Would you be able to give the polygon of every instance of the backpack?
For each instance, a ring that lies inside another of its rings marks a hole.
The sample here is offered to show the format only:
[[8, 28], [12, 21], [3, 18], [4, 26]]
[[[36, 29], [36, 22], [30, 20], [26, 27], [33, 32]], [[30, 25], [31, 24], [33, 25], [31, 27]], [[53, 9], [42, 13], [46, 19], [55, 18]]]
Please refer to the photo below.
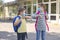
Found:
[[14, 26], [14, 23], [18, 17], [20, 20], [21, 17], [20, 16], [16, 16], [13, 20], [13, 28], [16, 33], [21, 24], [21, 21], [18, 25]]

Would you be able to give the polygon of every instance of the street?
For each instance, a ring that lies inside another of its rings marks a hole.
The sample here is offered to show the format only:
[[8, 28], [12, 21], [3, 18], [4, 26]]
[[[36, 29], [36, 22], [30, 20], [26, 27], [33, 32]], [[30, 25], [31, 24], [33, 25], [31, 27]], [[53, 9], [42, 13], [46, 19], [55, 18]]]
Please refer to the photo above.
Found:
[[[0, 23], [0, 40], [17, 40], [17, 38], [16, 34], [13, 30], [12, 23]], [[50, 31], [47, 31], [46, 34], [46, 40], [60, 40], [60, 27], [58, 26], [56, 27], [50, 27]], [[25, 40], [36, 40], [36, 33], [34, 27], [34, 23], [27, 23], [27, 27], [28, 39]]]

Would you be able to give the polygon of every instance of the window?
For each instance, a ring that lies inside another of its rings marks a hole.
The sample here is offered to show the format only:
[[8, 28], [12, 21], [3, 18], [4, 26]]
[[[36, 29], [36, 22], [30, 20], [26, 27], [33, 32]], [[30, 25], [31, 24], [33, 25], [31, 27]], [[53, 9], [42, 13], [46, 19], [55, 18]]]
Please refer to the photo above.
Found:
[[49, 2], [49, 0], [44, 0], [44, 2]]
[[51, 3], [51, 14], [56, 14], [56, 3]]
[[51, 15], [50, 20], [56, 20], [56, 16], [52, 16]]
[[26, 1], [28, 2], [24, 2], [24, 5], [30, 5], [31, 3], [31, 1]]
[[59, 18], [60, 20], [60, 15]]
[[50, 0], [53, 1], [57, 1], [55, 0]]
[[43, 0], [38, 0], [38, 3], [41, 3], [42, 1]]
[[46, 10], [48, 13], [48, 4], [45, 4]]
[[9, 16], [12, 17], [16, 15], [17, 15], [17, 9], [16, 11], [17, 7], [18, 6], [9, 6], [9, 11], [8, 9], [9, 13]]
[[60, 20], [60, 1], [59, 3], [59, 22]]
[[31, 14], [31, 5], [29, 5], [28, 8], [28, 14]]
[[33, 8], [33, 13], [36, 13], [36, 5], [34, 5]]

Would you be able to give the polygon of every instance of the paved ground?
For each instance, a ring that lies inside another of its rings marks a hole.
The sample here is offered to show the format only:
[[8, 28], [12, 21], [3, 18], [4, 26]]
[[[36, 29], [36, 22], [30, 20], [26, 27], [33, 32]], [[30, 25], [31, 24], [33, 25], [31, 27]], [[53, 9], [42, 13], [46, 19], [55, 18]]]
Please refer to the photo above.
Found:
[[[17, 38], [16, 34], [16, 32], [15, 34], [12, 27], [12, 23], [0, 23], [0, 40], [16, 40], [17, 39], [16, 36]], [[47, 40], [60, 40], [60, 26], [59, 28], [60, 24], [59, 26], [56, 22], [56, 24], [49, 24], [50, 26], [50, 31], [48, 32], [47, 30], [46, 34], [47, 32], [46, 36], [47, 34], [46, 39]], [[35, 33], [36, 35], [34, 27], [34, 23], [27, 23], [27, 26], [28, 38], [27, 40], [35, 40], [36, 38], [36, 36]]]

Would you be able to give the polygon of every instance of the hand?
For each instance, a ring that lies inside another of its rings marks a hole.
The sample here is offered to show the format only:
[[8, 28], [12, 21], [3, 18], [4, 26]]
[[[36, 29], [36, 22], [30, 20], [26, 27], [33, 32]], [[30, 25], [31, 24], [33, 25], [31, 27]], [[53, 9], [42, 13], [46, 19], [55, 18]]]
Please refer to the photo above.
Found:
[[22, 22], [22, 18], [18, 21]]
[[29, 19], [33, 18], [29, 16]]
[[39, 14], [40, 18], [42, 18], [41, 14], [40, 16]]
[[30, 16], [25, 16], [25, 18], [29, 19], [33, 18]]
[[48, 20], [48, 16], [45, 16], [45, 19]]

